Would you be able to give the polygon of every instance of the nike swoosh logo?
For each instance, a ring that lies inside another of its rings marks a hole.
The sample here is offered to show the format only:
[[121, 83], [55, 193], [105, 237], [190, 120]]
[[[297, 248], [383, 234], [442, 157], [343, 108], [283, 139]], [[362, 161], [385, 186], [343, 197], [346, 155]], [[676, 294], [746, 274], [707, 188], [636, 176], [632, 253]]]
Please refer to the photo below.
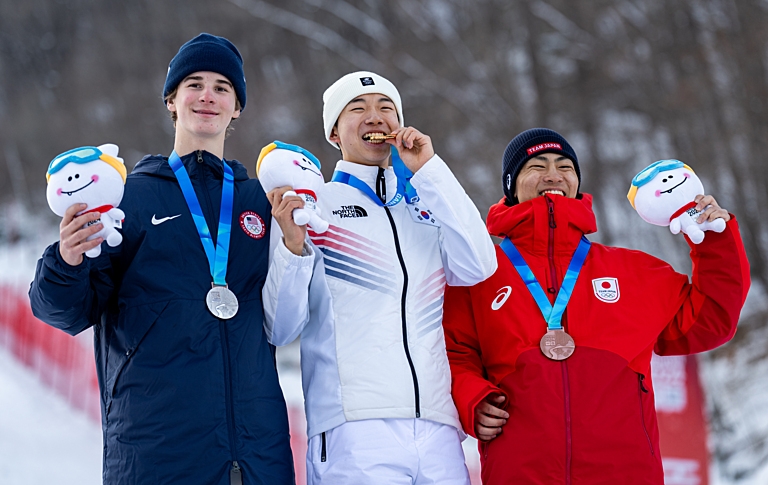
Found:
[[169, 220], [174, 219], [181, 216], [181, 214], [157, 219], [154, 214], [151, 221], [153, 225], [158, 225]]

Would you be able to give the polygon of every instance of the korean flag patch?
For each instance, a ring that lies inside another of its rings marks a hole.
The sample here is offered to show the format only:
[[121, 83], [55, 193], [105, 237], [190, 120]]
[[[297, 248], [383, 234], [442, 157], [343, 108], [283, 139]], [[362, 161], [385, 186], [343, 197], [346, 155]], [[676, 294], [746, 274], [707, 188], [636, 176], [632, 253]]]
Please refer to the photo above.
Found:
[[440, 223], [432, 214], [431, 210], [415, 205], [409, 205], [409, 211], [411, 215], [415, 222], [423, 224], [431, 225], [435, 227], [440, 227]]
[[600, 300], [607, 303], [614, 303], [618, 301], [620, 297], [620, 292], [617, 278], [609, 277], [593, 279], [592, 282], [595, 296]]

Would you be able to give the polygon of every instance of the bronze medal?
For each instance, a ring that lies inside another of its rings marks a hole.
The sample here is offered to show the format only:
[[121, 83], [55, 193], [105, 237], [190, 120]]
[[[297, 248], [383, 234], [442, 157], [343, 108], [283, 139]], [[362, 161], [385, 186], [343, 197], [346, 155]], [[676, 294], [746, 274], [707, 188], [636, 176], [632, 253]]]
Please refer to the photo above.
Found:
[[563, 330], [550, 330], [540, 339], [540, 348], [543, 354], [548, 358], [552, 360], [559, 361], [565, 360], [571, 356], [575, 350], [575, 343], [572, 337]]

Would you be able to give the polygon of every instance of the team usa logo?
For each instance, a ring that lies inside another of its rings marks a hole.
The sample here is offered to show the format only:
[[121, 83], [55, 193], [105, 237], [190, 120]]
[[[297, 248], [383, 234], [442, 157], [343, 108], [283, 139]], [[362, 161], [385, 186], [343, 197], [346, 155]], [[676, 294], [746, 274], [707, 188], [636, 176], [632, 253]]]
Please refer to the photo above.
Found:
[[592, 282], [595, 296], [600, 300], [607, 303], [614, 303], [618, 301], [620, 297], [619, 287], [617, 278], [605, 277], [607, 278], [601, 278], [593, 279]]
[[254, 239], [261, 239], [266, 233], [265, 225], [261, 217], [256, 213], [252, 211], [245, 211], [240, 216], [240, 226], [247, 235]]

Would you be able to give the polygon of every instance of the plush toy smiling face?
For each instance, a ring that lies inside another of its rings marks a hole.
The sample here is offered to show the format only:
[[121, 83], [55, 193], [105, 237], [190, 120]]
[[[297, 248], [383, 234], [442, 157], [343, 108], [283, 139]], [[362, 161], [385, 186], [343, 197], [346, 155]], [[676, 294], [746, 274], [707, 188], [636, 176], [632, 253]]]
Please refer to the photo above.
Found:
[[257, 161], [257, 176], [266, 191], [282, 186], [290, 186], [296, 189], [308, 189], [318, 192], [324, 183], [323, 175], [320, 170], [320, 163], [315, 156], [304, 149], [295, 145], [291, 145], [276, 141], [263, 148]]
[[[308, 172], [322, 178], [322, 175], [319, 168], [312, 162], [302, 155], [297, 153], [293, 158], [294, 158], [292, 163], [300, 168], [304, 172]], [[284, 152], [288, 152], [281, 155], [290, 157], [288, 150], [284, 150]]]
[[669, 225], [671, 216], [682, 207], [693, 201], [696, 195], [703, 194], [703, 185], [691, 168], [676, 160], [665, 160], [651, 165], [637, 175], [632, 183], [636, 189], [633, 204], [639, 215], [647, 222], [662, 226]]
[[55, 214], [63, 216], [67, 208], [78, 203], [86, 203], [88, 210], [103, 206], [117, 206], [122, 199], [124, 187], [125, 171], [122, 159], [116, 157], [118, 148], [114, 145], [103, 145], [99, 148], [91, 147], [85, 147], [67, 152], [54, 159], [49, 168], [49, 177], [46, 196], [50, 207]]

